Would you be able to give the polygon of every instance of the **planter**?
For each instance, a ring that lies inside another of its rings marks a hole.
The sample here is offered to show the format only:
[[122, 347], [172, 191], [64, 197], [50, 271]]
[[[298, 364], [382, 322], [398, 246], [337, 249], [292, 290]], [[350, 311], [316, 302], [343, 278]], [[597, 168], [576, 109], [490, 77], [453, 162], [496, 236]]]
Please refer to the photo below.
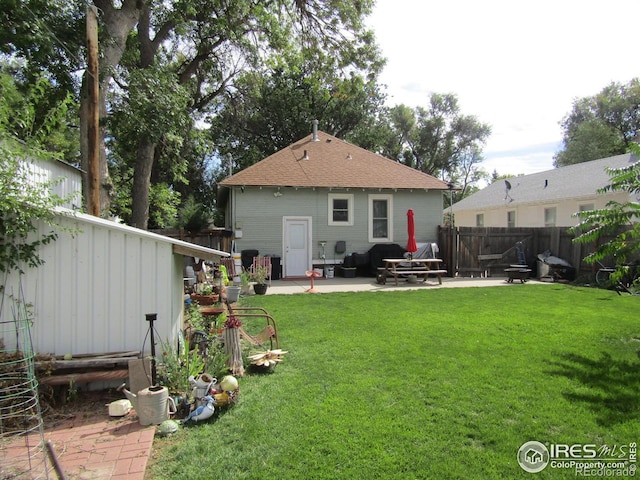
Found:
[[253, 286], [254, 292], [258, 295], [262, 295], [266, 294], [268, 286], [267, 284], [256, 284]]
[[197, 301], [199, 305], [203, 306], [208, 305], [212, 305], [218, 302], [219, 300], [219, 295], [216, 294], [208, 295], [191, 294], [191, 297], [192, 301]]
[[254, 291], [253, 287], [254, 283], [251, 283], [246, 285], [242, 285], [240, 288], [240, 294], [243, 296], [247, 296], [254, 295]]
[[356, 276], [356, 268], [354, 267], [342, 267], [341, 272], [342, 270], [342, 276], [345, 278], [355, 278]]
[[237, 302], [240, 294], [241, 287], [237, 286], [227, 286], [226, 289], [226, 294], [228, 302], [233, 303]]

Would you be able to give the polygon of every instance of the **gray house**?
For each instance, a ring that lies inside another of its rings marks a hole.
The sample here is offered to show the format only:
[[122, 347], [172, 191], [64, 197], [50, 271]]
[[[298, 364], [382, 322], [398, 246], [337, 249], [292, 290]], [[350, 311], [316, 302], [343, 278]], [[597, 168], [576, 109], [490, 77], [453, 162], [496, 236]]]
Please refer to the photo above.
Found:
[[[300, 277], [314, 265], [341, 263], [345, 254], [366, 252], [375, 244], [397, 244], [405, 248], [407, 241], [407, 210], [413, 209], [417, 242], [436, 242], [437, 228], [442, 219], [443, 193], [449, 186], [443, 181], [314, 129], [314, 133], [219, 183], [218, 204], [225, 212], [225, 227], [235, 232], [236, 251], [258, 250], [260, 255], [280, 257], [283, 277]], [[336, 245], [343, 242], [346, 248], [336, 252]]]
[[452, 208], [456, 226], [468, 227], [567, 227], [575, 225], [578, 221], [572, 214], [581, 211], [605, 208], [607, 203], [612, 200], [620, 202], [639, 201], [624, 192], [611, 192], [600, 194], [596, 192], [610, 183], [610, 177], [605, 168], [626, 168], [639, 160], [630, 153], [572, 165], [538, 173], [500, 180], [454, 204]]

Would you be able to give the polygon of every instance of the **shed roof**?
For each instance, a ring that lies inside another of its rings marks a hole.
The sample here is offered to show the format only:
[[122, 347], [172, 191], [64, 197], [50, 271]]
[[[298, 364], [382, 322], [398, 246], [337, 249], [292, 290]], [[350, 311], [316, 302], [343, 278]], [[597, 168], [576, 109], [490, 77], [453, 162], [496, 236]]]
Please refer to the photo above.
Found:
[[626, 167], [638, 161], [637, 157], [630, 153], [567, 166], [533, 174], [515, 177], [497, 181], [453, 205], [453, 211], [475, 210], [512, 205], [559, 201], [594, 196], [597, 190], [609, 184], [610, 178], [605, 169]]
[[448, 190], [448, 185], [439, 179], [393, 160], [386, 158], [323, 132], [318, 130], [316, 140], [312, 134], [277, 152], [257, 163], [220, 182], [219, 186], [243, 186], [312, 187], [343, 188], [383, 188]]
[[134, 227], [98, 217], [77, 212], [62, 208], [58, 208], [59, 213], [74, 218], [78, 218], [84, 222], [138, 236], [147, 238], [154, 241], [172, 244], [173, 253], [186, 256], [190, 256], [200, 258], [206, 260], [218, 261], [220, 257], [230, 257], [229, 253], [215, 249], [161, 235]]

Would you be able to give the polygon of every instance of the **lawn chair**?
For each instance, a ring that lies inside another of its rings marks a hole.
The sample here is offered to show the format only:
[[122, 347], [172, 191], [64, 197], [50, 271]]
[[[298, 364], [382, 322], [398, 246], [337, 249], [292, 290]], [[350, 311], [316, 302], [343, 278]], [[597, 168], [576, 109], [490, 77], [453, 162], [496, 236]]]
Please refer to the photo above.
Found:
[[271, 266], [271, 257], [258, 256], [253, 258], [253, 262], [251, 267], [251, 271], [254, 272], [258, 266], [266, 267], [268, 274], [267, 279], [268, 277], [268, 285], [271, 286], [272, 269]]
[[229, 257], [230, 258], [221, 258], [220, 261], [220, 265], [225, 267], [227, 274], [227, 276], [232, 282], [234, 277], [237, 277], [241, 274], [238, 272], [236, 272], [235, 264], [233, 258]]
[[227, 307], [229, 314], [237, 317], [244, 325], [247, 319], [262, 319], [266, 320], [266, 324], [265, 328], [256, 334], [252, 334], [248, 332], [242, 327], [238, 329], [241, 337], [253, 345], [264, 348], [269, 341], [269, 349], [279, 348], [279, 343], [276, 323], [274, 318], [263, 308], [259, 307], [232, 307], [227, 301]]

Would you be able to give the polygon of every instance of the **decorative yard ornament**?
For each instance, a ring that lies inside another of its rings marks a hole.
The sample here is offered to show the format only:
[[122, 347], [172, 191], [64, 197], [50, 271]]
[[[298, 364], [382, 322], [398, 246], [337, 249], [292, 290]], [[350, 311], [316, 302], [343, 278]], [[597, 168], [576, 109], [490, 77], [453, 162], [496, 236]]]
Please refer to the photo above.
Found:
[[202, 421], [206, 420], [212, 416], [215, 410], [215, 400], [212, 395], [208, 395], [203, 398], [197, 399], [204, 403], [198, 407], [189, 413], [189, 414], [186, 418], [181, 421], [183, 425], [191, 420], [195, 422]]
[[279, 349], [273, 350], [268, 350], [264, 352], [253, 355], [248, 357], [252, 364], [266, 367], [273, 366], [282, 361], [282, 356], [289, 352]]
[[223, 378], [219, 385], [222, 389], [224, 391], [231, 392], [235, 391], [238, 387], [238, 382], [236, 378], [234, 376], [228, 375]]

